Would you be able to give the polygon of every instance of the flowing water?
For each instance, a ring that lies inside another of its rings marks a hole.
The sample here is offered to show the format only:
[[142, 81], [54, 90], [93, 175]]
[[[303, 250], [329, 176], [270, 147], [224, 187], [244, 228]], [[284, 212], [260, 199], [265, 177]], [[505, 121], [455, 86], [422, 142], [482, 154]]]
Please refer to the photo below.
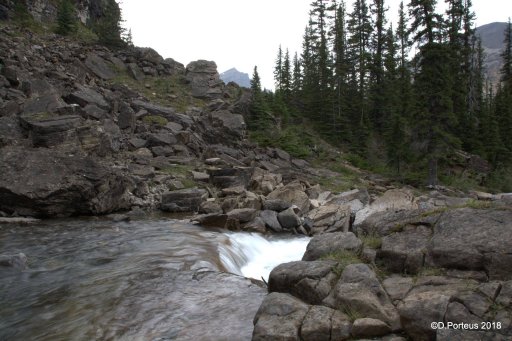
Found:
[[300, 259], [308, 242], [307, 238], [277, 237], [265, 238], [259, 234], [221, 232], [174, 220], [158, 218], [153, 220], [115, 223], [98, 219], [76, 220], [56, 220], [28, 226], [0, 225], [0, 254], [15, 254], [22, 252], [28, 256], [28, 268], [24, 270], [0, 267], [0, 340], [249, 340], [252, 332], [252, 320], [267, 290], [259, 282], [245, 278], [266, 279], [271, 269], [279, 263]]

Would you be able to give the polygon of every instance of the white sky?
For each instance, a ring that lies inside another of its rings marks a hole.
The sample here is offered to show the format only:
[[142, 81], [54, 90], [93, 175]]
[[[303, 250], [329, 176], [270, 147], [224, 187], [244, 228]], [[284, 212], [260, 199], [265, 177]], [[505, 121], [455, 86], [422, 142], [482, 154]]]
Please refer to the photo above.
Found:
[[[138, 46], [155, 48], [164, 58], [170, 57], [186, 66], [189, 62], [200, 59], [212, 60], [217, 63], [219, 74], [233, 67], [252, 76], [253, 67], [257, 64], [263, 87], [273, 88], [273, 67], [279, 45], [290, 49], [291, 58], [296, 50], [300, 54], [304, 29], [307, 24], [311, 0], [133, 0], [121, 0], [122, 13], [126, 28], [131, 28], [134, 44]], [[476, 25], [478, 26], [497, 21], [505, 22], [512, 13], [512, 0], [473, 0], [473, 9], [477, 14]], [[400, 0], [385, 0], [385, 4], [390, 7], [386, 17], [395, 19]], [[347, 0], [347, 12], [352, 11], [352, 0]]]

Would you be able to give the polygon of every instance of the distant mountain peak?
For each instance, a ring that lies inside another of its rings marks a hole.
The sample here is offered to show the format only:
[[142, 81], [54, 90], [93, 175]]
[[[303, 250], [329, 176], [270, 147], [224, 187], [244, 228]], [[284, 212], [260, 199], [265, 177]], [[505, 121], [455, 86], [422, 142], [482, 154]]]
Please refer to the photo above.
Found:
[[230, 82], [234, 82], [240, 86], [243, 87], [250, 88], [250, 79], [248, 74], [239, 71], [234, 67], [227, 70], [225, 71], [220, 74], [220, 77], [226, 84]]

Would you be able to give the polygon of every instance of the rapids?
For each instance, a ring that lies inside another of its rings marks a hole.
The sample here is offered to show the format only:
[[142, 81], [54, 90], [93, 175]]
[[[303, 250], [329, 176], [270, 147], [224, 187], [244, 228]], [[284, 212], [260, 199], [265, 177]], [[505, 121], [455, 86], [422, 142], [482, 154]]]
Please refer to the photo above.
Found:
[[252, 320], [266, 292], [261, 282], [244, 278], [267, 279], [272, 268], [280, 263], [301, 259], [308, 241], [306, 237], [280, 236], [265, 237], [258, 234], [207, 229], [181, 221], [159, 217], [143, 221], [115, 222], [95, 218], [88, 219], [50, 220], [31, 225], [0, 225], [0, 255], [24, 253], [28, 258], [27, 268], [23, 270], [0, 267], [0, 340], [249, 340], [252, 332]]

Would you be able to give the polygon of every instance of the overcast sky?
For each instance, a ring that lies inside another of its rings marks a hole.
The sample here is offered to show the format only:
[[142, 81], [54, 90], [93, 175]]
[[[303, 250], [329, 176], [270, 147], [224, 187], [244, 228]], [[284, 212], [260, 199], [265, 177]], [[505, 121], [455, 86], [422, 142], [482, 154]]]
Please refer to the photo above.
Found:
[[[300, 52], [304, 29], [307, 24], [311, 0], [143, 0], [121, 0], [121, 6], [125, 27], [132, 29], [134, 45], [154, 48], [165, 58], [172, 58], [186, 66], [190, 61], [201, 59], [212, 60], [217, 63], [219, 73], [234, 67], [250, 76], [256, 64], [264, 87], [273, 88], [273, 67], [279, 45], [289, 49], [292, 56], [295, 51]], [[473, 8], [477, 15], [476, 26], [496, 21], [506, 21], [512, 14], [512, 0], [473, 0]], [[390, 7], [387, 17], [395, 19], [400, 0], [385, 0], [385, 4]], [[352, 0], [347, 0], [347, 13], [352, 10]]]

